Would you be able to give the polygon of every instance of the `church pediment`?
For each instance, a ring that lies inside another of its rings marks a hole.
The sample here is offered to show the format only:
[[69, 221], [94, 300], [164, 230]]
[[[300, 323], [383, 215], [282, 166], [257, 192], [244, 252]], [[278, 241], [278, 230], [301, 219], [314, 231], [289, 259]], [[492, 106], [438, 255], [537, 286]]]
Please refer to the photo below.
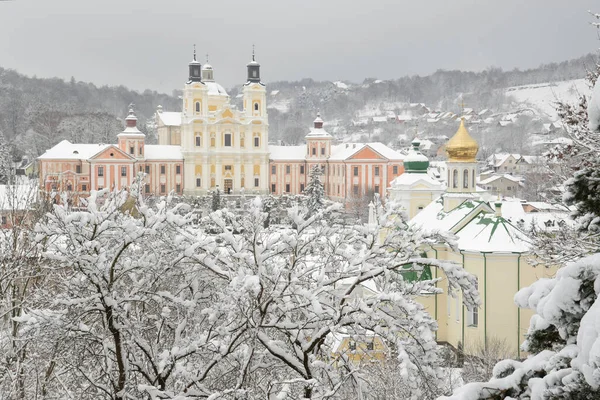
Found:
[[90, 160], [134, 160], [134, 158], [117, 147], [113, 145], [98, 153], [90, 158]]
[[367, 145], [362, 149], [357, 152], [350, 157], [348, 158], [350, 159], [373, 160], [386, 160], [386, 158], [382, 156]]
[[234, 116], [233, 112], [229, 109], [226, 109], [221, 113], [221, 117], [224, 118], [233, 118]]
[[214, 122], [217, 124], [240, 124], [240, 121], [238, 120], [233, 118], [227, 117], [228, 118], [223, 118], [216, 121]]

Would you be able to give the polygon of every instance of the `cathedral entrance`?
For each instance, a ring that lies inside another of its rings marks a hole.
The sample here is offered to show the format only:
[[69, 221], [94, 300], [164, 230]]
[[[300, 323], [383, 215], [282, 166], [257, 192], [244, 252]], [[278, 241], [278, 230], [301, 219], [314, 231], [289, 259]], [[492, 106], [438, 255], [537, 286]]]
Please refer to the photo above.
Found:
[[224, 193], [229, 194], [231, 194], [233, 186], [233, 180], [231, 179], [225, 179], [224, 182]]

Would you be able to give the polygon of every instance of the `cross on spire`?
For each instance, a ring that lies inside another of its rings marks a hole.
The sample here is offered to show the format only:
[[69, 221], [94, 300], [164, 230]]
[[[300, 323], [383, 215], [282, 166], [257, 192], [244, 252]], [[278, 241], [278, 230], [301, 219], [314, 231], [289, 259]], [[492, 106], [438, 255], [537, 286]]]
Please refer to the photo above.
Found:
[[194, 44], [193, 47], [193, 60], [196, 61], [196, 44]]
[[208, 65], [209, 61], [209, 55], [210, 54], [206, 53], [206, 62]]
[[461, 101], [460, 105], [461, 109], [461, 117], [464, 117], [464, 111], [465, 107], [464, 98], [461, 97]]
[[255, 46], [253, 43], [252, 48], [252, 61], [255, 61]]

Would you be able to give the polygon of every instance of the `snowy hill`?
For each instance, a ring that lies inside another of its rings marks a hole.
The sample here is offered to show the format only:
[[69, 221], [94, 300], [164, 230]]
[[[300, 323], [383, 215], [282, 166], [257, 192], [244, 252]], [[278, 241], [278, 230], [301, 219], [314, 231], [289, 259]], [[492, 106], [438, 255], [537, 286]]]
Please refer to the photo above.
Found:
[[505, 93], [515, 103], [521, 106], [529, 106], [538, 111], [539, 115], [547, 117], [554, 122], [558, 119], [556, 108], [557, 101], [564, 101], [570, 103], [577, 103], [581, 95], [589, 96], [592, 92], [585, 78], [565, 81], [510, 87], [506, 89]]

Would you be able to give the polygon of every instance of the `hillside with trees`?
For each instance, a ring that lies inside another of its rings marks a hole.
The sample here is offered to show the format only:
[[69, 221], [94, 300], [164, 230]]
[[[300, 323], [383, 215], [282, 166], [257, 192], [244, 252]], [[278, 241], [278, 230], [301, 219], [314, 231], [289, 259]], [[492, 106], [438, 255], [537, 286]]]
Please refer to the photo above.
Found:
[[[446, 112], [457, 114], [461, 112], [461, 104], [478, 112], [484, 109], [497, 116], [498, 122], [507, 115], [514, 119], [514, 115], [521, 114], [509, 133], [514, 140], [494, 140], [496, 130], [490, 134], [489, 147], [510, 143], [509, 147], [502, 150], [517, 151], [522, 146], [525, 133], [540, 130], [549, 119], [545, 116], [532, 115], [526, 111], [528, 107], [514, 103], [507, 95], [506, 88], [523, 85], [531, 85], [585, 78], [588, 67], [593, 66], [598, 56], [589, 54], [579, 58], [559, 63], [546, 64], [534, 69], [505, 71], [499, 68], [490, 68], [479, 72], [439, 70], [429, 76], [408, 76], [393, 80], [365, 79], [362, 83], [318, 81], [307, 79], [295, 82], [267, 82], [271, 141], [280, 141], [287, 144], [300, 144], [318, 109], [325, 117], [330, 131], [340, 140], [381, 141], [400, 148], [418, 132], [421, 136], [432, 137], [449, 134], [453, 128], [445, 121], [424, 126], [421, 121], [430, 121], [429, 115], [420, 114], [421, 120], [413, 118], [403, 124], [391, 123], [376, 124], [373, 119], [394, 115], [396, 123], [411, 105], [421, 105], [430, 113], [437, 115]], [[155, 140], [152, 116], [159, 104], [167, 111], [181, 110], [178, 89], [169, 95], [147, 90], [141, 93], [124, 87], [98, 86], [71, 78], [69, 82], [56, 78], [44, 79], [24, 76], [16, 71], [0, 68], [0, 129], [12, 147], [13, 159], [18, 160], [25, 155], [32, 159], [63, 139], [75, 142], [115, 142], [130, 104], [134, 104], [141, 129], [148, 133], [149, 143]], [[241, 103], [240, 88], [231, 88], [229, 93], [235, 103]], [[475, 131], [475, 136], [484, 134]]]

